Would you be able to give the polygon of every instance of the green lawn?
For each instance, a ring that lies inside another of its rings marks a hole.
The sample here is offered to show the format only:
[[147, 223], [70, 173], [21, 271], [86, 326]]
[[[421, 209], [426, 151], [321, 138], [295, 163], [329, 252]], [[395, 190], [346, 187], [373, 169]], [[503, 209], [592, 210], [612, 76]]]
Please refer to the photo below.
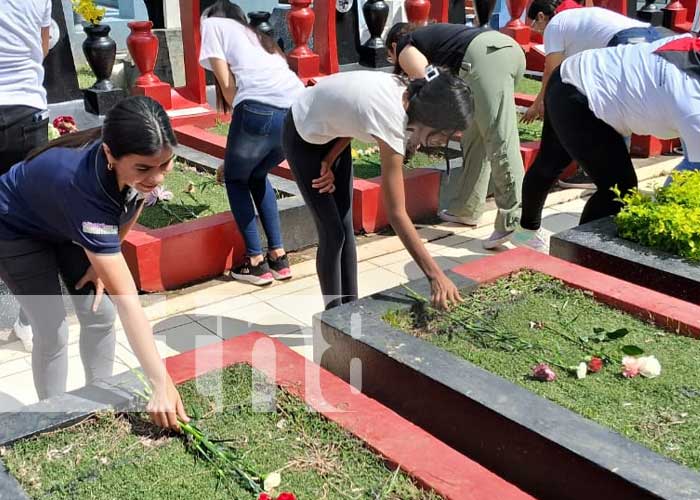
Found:
[[540, 81], [525, 77], [523, 77], [516, 86], [515, 91], [518, 93], [533, 95], [537, 95], [539, 92], [541, 87], [541, 83]]
[[[406, 331], [578, 413], [691, 468], [700, 469], [700, 372], [698, 368], [700, 340], [678, 336], [596, 302], [589, 294], [568, 288], [560, 282], [540, 274], [524, 272], [480, 288], [476, 293], [466, 296], [464, 304], [449, 314], [390, 313], [384, 318], [397, 328]], [[663, 370], [659, 377], [651, 379], [640, 377], [625, 379], [620, 373], [621, 347], [625, 345], [636, 345], [660, 361]], [[580, 380], [554, 364], [576, 367], [590, 352], [606, 352], [613, 361], [597, 373]], [[547, 383], [534, 380], [530, 377], [532, 366], [539, 362], [549, 362], [558, 376], [556, 381]], [[593, 340], [595, 328], [608, 332], [627, 328], [629, 333], [620, 340], [598, 343]]]
[[[160, 201], [154, 206], [145, 208], [137, 223], [150, 228], [160, 228], [177, 223], [195, 219], [199, 217], [216, 214], [230, 210], [225, 188], [217, 184], [213, 175], [199, 171], [182, 163], [178, 162], [167, 176], [163, 187], [174, 194], [173, 199], [165, 202]], [[186, 192], [190, 183], [194, 186], [194, 192]]]
[[[271, 412], [254, 411], [251, 404], [253, 383], [260, 384], [249, 367], [239, 366], [209, 374], [179, 387], [190, 416], [198, 413], [205, 416], [196, 423], [210, 438], [225, 439], [249, 469], [260, 474], [281, 470], [282, 482], [276, 492], [291, 491], [301, 500], [329, 498], [416, 500], [437, 500], [438, 496], [417, 488], [406, 475], [387, 469], [381, 459], [365, 448], [361, 442], [315, 412], [310, 412], [301, 401], [280, 392]], [[139, 415], [122, 416], [107, 413], [68, 429], [21, 441], [6, 451], [3, 460], [11, 472], [33, 498], [124, 500], [184, 500], [197, 499], [245, 500], [258, 498], [227, 477], [218, 486], [215, 471], [209, 463], [195, 460], [185, 447], [183, 439], [171, 434], [160, 433]], [[220, 388], [221, 399], [208, 395]]]
[[77, 73], [79, 88], [81, 89], [85, 89], [90, 87], [96, 82], [96, 78], [89, 66], [84, 65], [77, 68]]

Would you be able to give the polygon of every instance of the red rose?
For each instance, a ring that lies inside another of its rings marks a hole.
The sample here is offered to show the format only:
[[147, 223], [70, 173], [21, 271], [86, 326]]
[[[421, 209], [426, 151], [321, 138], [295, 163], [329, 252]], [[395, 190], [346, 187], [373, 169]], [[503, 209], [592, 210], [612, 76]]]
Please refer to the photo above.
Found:
[[603, 367], [604, 363], [602, 359], [598, 357], [593, 357], [588, 363], [588, 370], [593, 373], [596, 373], [600, 371]]
[[273, 500], [273, 498], [266, 493], [260, 493], [258, 499], [259, 500]]
[[276, 500], [296, 500], [295, 494], [287, 492], [284, 492], [279, 495], [278, 496]]

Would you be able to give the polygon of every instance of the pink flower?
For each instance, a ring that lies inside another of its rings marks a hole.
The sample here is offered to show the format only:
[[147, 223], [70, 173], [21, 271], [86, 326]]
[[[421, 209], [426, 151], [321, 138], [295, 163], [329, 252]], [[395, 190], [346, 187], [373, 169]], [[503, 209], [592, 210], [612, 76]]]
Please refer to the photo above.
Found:
[[636, 377], [639, 373], [641, 367], [641, 363], [639, 359], [632, 356], [624, 356], [622, 360], [622, 375], [626, 378], [631, 378]]
[[604, 364], [602, 359], [598, 357], [594, 357], [589, 361], [587, 366], [589, 371], [592, 373], [596, 373], [600, 371], [603, 367]]
[[548, 382], [556, 380], [556, 373], [545, 363], [540, 363], [533, 367], [532, 372], [532, 376], [536, 379], [542, 381]]
[[172, 192], [167, 190], [161, 185], [160, 185], [145, 195], [144, 204], [147, 208], [154, 205], [159, 201], [167, 201], [171, 200], [174, 196]]

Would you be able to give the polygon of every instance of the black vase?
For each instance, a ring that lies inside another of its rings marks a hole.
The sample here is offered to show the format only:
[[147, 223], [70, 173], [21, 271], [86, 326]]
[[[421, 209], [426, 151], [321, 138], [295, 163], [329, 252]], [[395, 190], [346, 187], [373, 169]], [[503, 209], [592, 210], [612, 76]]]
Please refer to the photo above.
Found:
[[382, 0], [367, 0], [362, 8], [365, 19], [370, 35], [370, 39], [363, 45], [369, 48], [376, 49], [382, 49], [385, 47], [381, 36], [387, 20], [389, 12], [389, 6]]
[[90, 25], [83, 27], [87, 37], [83, 43], [83, 52], [89, 65], [97, 80], [91, 89], [108, 91], [114, 89], [113, 83], [109, 79], [111, 76], [116, 54], [116, 42], [108, 36], [111, 29], [109, 25]]
[[256, 28], [261, 32], [271, 37], [274, 37], [274, 31], [272, 26], [269, 22], [270, 16], [271, 18], [271, 13], [263, 11], [248, 12], [248, 17], [250, 21], [250, 25], [255, 28]]

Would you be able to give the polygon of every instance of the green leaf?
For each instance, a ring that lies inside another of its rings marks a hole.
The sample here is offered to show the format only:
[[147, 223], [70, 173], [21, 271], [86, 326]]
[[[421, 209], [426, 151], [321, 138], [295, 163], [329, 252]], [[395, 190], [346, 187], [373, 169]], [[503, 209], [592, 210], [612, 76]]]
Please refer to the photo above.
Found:
[[632, 356], [638, 356], [644, 353], [644, 350], [635, 345], [626, 345], [621, 348], [621, 349], [623, 353]]
[[593, 330], [594, 333], [599, 334], [605, 332], [605, 329], [600, 327], [594, 327]]
[[621, 328], [614, 331], [609, 332], [608, 331], [606, 335], [609, 340], [614, 340], [622, 338], [628, 334], [629, 330], [625, 328]]

